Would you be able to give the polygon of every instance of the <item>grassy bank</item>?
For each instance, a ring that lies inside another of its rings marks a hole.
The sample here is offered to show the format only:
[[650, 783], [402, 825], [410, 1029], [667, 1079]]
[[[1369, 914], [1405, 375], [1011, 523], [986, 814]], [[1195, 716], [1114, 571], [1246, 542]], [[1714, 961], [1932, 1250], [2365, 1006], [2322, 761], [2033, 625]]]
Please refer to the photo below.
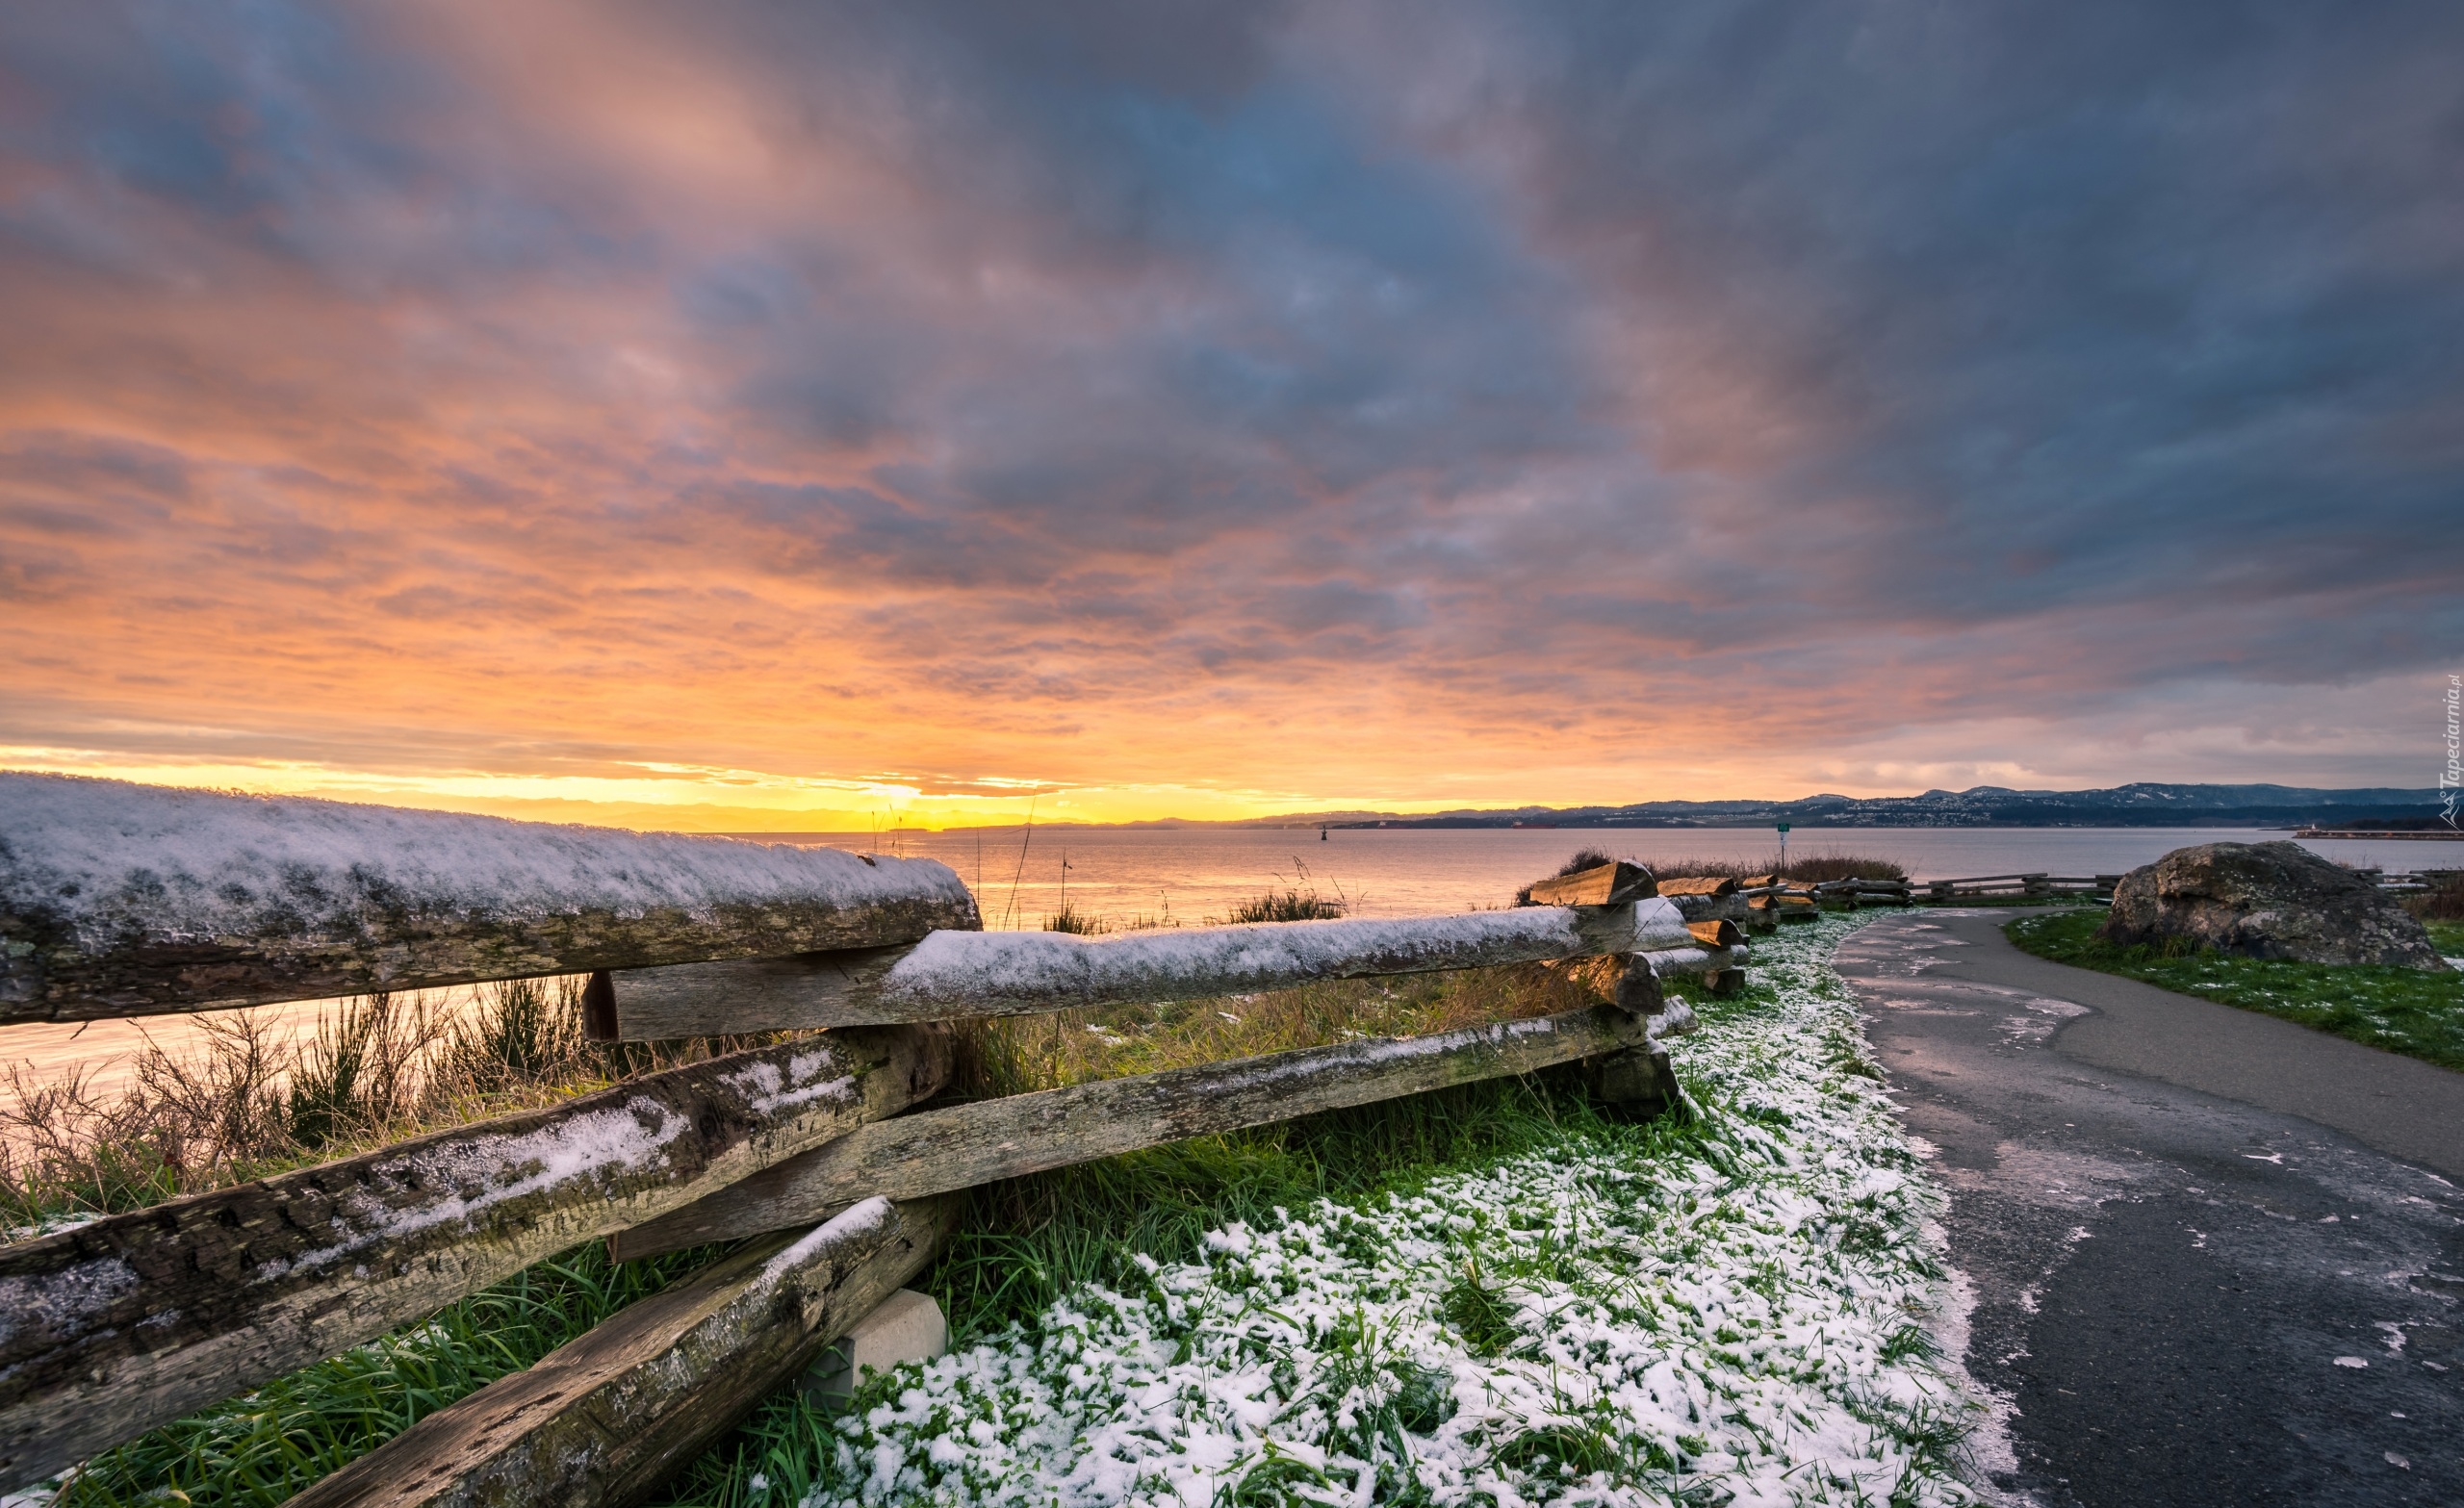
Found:
[[[2117, 947], [2094, 936], [2106, 914], [2100, 907], [2015, 919], [2005, 930], [2016, 946], [2051, 960], [2136, 979], [2166, 988], [2266, 1013], [2453, 1069], [2464, 1070], [2464, 972], [2362, 965], [2327, 965], [2230, 957], [2210, 951], [2175, 952], [2145, 946]], [[2434, 943], [2449, 956], [2464, 954], [2464, 923], [2429, 921]]]

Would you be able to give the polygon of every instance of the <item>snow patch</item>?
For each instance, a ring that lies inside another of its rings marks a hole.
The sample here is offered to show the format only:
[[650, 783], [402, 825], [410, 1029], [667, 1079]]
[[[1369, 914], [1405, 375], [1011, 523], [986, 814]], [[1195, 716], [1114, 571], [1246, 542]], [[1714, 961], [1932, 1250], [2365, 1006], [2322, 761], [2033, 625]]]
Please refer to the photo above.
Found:
[[875, 1195], [844, 1210], [768, 1260], [763, 1268], [761, 1281], [765, 1284], [778, 1282], [784, 1274], [810, 1262], [817, 1253], [830, 1246], [878, 1230], [891, 1218], [895, 1209], [888, 1199]]
[[580, 1113], [526, 1132], [462, 1137], [376, 1163], [368, 1181], [379, 1187], [450, 1188], [453, 1194], [398, 1210], [357, 1190], [336, 1199], [335, 1226], [346, 1233], [342, 1240], [291, 1260], [273, 1259], [257, 1266], [255, 1280], [271, 1281], [292, 1271], [324, 1266], [381, 1241], [400, 1240], [441, 1226], [463, 1225], [495, 1207], [571, 1181], [645, 1170], [657, 1165], [667, 1146], [692, 1130], [692, 1122], [645, 1096], [635, 1096], [624, 1106]]
[[117, 1256], [94, 1257], [49, 1274], [0, 1277], [0, 1349], [12, 1344], [24, 1325], [68, 1325], [98, 1314], [136, 1289], [139, 1279], [134, 1270]]

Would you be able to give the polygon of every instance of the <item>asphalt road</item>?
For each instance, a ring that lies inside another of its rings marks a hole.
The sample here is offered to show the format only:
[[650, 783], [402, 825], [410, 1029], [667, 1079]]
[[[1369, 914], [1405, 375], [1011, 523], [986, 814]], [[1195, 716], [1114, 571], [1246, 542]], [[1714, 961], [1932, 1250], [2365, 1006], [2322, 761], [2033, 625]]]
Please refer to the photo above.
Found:
[[2050, 1508], [2217, 1508], [2217, 1504], [2464, 1505], [2464, 1077], [2266, 1017], [2022, 955], [1999, 932], [2014, 911], [1933, 911], [1882, 917], [1842, 943], [1836, 963], [1861, 998], [1871, 1045], [1890, 1072], [1908, 1128], [1927, 1144], [1952, 1202], [1943, 1221], [1960, 1298], [1942, 1335], [2005, 1415], [1982, 1439], [1979, 1461], [2008, 1501]]

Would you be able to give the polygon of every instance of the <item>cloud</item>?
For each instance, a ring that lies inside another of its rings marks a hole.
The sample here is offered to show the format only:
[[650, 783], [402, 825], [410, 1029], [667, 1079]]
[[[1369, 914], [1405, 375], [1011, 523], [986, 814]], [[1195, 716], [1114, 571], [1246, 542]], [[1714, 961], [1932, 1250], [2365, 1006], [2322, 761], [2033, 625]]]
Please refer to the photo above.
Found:
[[647, 763], [850, 779], [914, 769], [935, 792], [1129, 787], [1453, 802], [1720, 794], [2035, 759], [2067, 783], [2190, 776], [2422, 784], [2421, 761], [2310, 718], [2323, 698], [2395, 738], [2416, 678], [2444, 670], [2464, 626], [2445, 557], [2464, 465], [2464, 217], [2449, 183], [2464, 112], [2464, 21], [2427, 4], [1923, 7], [1085, 4], [54, 9], [0, 18], [0, 612], [20, 656], [10, 740], [123, 759], [244, 759], [513, 780]]

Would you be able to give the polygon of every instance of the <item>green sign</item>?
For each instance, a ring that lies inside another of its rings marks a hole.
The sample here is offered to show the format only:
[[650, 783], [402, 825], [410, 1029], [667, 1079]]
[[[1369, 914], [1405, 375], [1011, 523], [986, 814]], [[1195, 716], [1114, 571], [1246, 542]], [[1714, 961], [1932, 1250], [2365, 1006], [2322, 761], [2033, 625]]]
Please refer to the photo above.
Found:
[[1777, 831], [1784, 833], [1790, 831], [1790, 824], [1784, 822], [1777, 823]]

